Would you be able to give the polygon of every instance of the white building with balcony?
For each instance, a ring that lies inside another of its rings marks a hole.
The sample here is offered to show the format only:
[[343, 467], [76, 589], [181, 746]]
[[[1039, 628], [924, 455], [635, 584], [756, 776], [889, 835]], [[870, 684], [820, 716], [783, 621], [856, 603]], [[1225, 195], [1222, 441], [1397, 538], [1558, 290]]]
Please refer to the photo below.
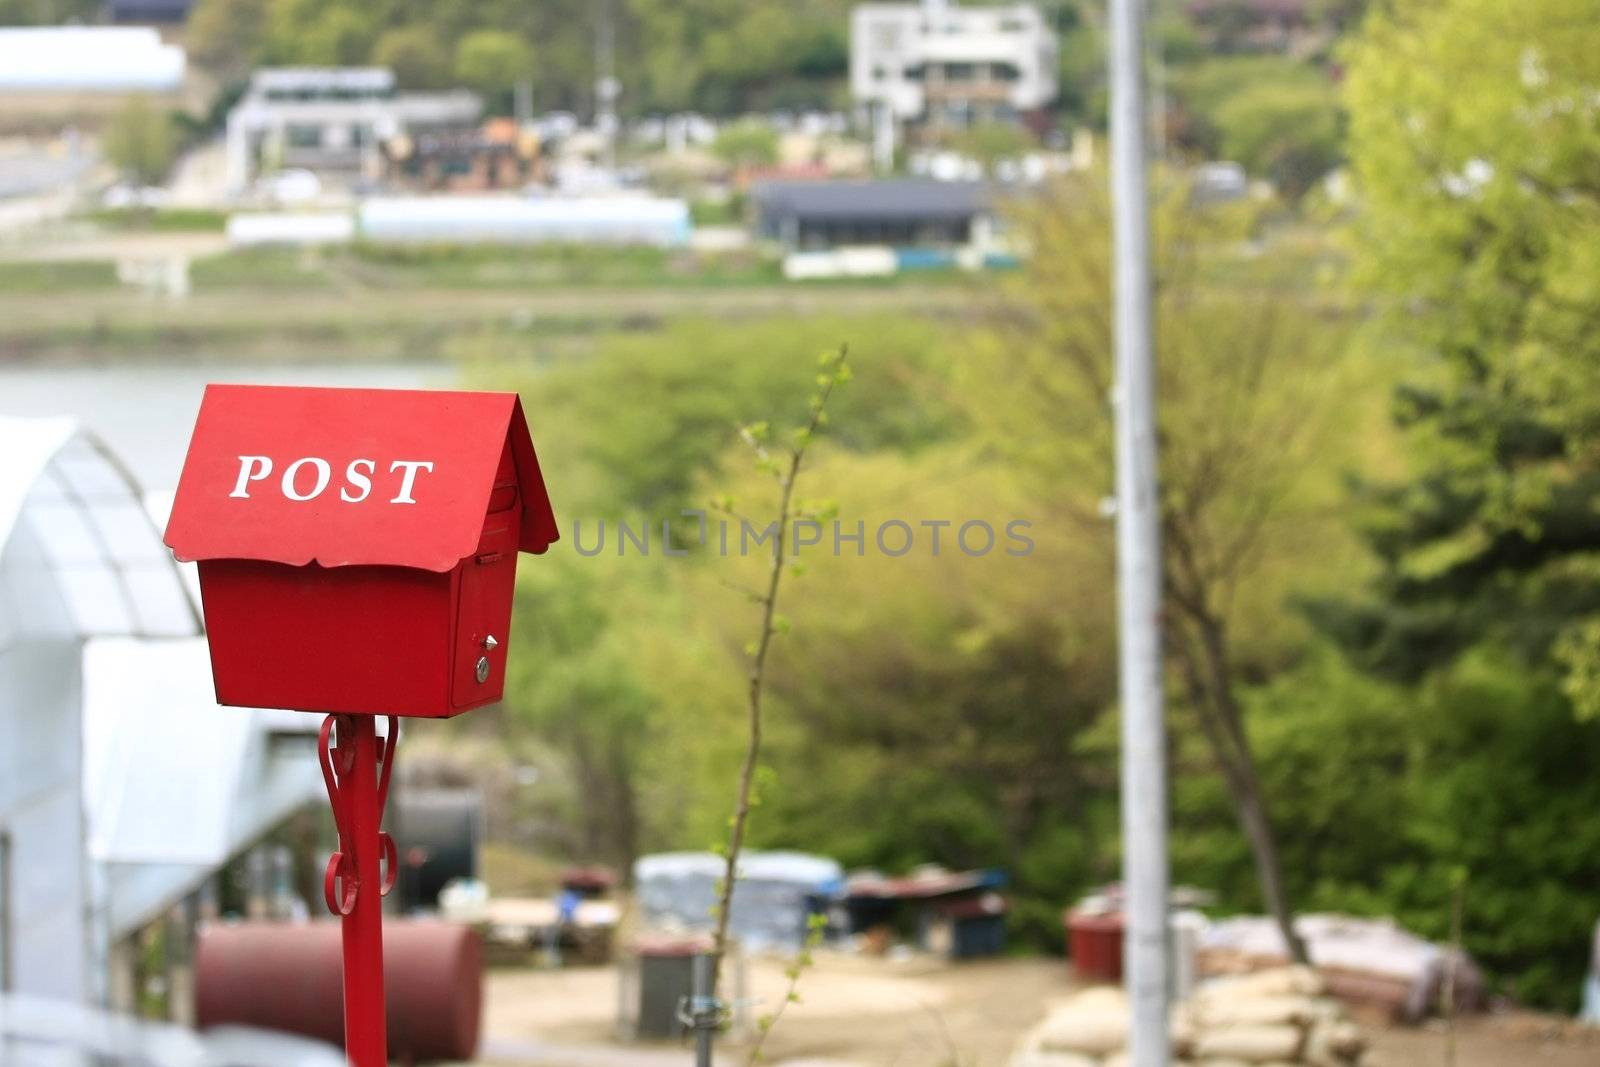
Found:
[[270, 68], [256, 71], [246, 93], [228, 116], [226, 138], [229, 189], [236, 194], [245, 190], [257, 172], [279, 168], [302, 168], [321, 174], [375, 177], [378, 172], [381, 143], [398, 135], [475, 126], [483, 109], [480, 96], [469, 91], [397, 92], [393, 72], [385, 68]]
[[1057, 96], [1058, 37], [1040, 9], [1027, 3], [964, 9], [947, 0], [924, 0], [920, 3], [866, 3], [855, 8], [851, 18], [850, 79], [853, 100], [871, 110], [880, 140], [902, 126], [925, 131], [960, 129], [987, 122], [1020, 123], [1041, 130], [1044, 110]]

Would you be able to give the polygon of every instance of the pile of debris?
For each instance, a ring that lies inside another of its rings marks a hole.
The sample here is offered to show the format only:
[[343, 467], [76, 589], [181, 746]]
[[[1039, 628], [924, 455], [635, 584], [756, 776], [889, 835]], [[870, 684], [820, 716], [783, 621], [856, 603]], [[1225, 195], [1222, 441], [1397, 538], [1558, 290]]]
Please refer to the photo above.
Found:
[[[1480, 970], [1466, 954], [1425, 940], [1400, 927], [1391, 919], [1370, 919], [1331, 914], [1305, 914], [1296, 918], [1295, 927], [1330, 994], [1347, 1003], [1376, 1010], [1398, 1021], [1419, 1022], [1439, 1005], [1444, 988], [1452, 986], [1456, 1011], [1480, 1011], [1486, 1003], [1486, 984]], [[1278, 924], [1266, 916], [1238, 916], [1206, 923], [1199, 931], [1195, 966], [1201, 975], [1235, 974], [1282, 967], [1289, 957]]]
[[[1188, 1001], [1174, 1008], [1171, 1020], [1172, 1051], [1175, 1061], [1214, 1067], [1302, 1064], [1312, 1067], [1360, 1067], [1368, 1045], [1360, 1029], [1347, 1018], [1339, 1002], [1328, 997], [1324, 981], [1310, 968], [1287, 967], [1204, 983]], [[1129, 1011], [1125, 994], [1118, 988], [1097, 987], [1073, 996], [1050, 1013], [1045, 1020], [1026, 1035], [1010, 1067], [1126, 1067]]]

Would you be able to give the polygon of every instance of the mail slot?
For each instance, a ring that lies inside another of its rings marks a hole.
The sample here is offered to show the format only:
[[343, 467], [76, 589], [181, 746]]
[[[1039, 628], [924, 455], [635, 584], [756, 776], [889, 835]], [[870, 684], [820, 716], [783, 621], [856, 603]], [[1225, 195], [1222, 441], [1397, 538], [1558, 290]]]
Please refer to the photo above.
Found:
[[340, 713], [448, 717], [502, 698], [518, 552], [542, 553], [559, 537], [519, 398], [507, 393], [211, 385], [205, 392], [166, 533], [166, 542], [181, 560], [197, 561], [218, 701], [223, 704]]

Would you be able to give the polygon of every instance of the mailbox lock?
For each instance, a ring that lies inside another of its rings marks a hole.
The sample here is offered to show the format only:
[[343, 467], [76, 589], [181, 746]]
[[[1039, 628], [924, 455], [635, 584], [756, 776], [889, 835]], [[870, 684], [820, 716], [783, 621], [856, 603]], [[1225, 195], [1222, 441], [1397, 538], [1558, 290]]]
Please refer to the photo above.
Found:
[[[475, 667], [475, 675], [477, 682], [481, 684], [487, 682], [490, 672], [490, 662], [486, 654], [478, 658]], [[485, 636], [480, 643], [485, 652], [491, 652], [498, 647], [499, 641], [491, 634]]]

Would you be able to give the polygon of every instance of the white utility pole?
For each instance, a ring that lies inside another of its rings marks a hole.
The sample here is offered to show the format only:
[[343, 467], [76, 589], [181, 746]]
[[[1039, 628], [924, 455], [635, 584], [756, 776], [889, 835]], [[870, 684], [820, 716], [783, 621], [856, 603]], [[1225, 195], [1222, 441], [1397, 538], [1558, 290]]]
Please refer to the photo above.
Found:
[[615, 75], [615, 9], [613, 0], [603, 0], [599, 16], [596, 41], [596, 129], [603, 139], [605, 166], [614, 173], [616, 166], [616, 152], [619, 129], [616, 111], [616, 102], [621, 90], [620, 82]]
[[1116, 494], [1120, 693], [1122, 718], [1121, 797], [1125, 907], [1124, 975], [1130, 1001], [1130, 1067], [1167, 1067], [1170, 1057], [1168, 1029], [1168, 877], [1166, 760], [1160, 620], [1162, 588], [1153, 348], [1151, 248], [1147, 170], [1148, 125], [1144, 95], [1143, 0], [1110, 0], [1110, 122], [1114, 273]]

